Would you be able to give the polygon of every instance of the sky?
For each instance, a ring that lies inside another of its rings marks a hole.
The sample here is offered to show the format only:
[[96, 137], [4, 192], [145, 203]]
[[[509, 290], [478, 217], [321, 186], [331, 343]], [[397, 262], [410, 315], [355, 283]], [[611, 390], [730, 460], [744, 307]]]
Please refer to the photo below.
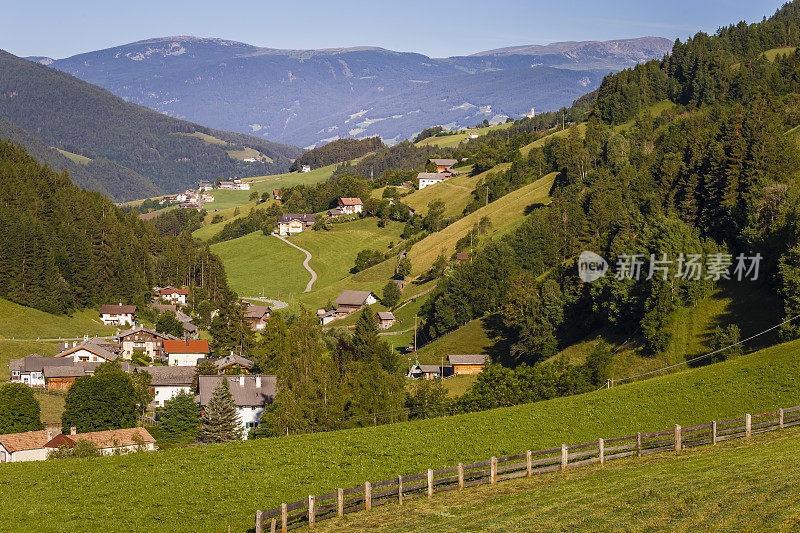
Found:
[[713, 32], [719, 27], [743, 20], [754, 22], [772, 14], [785, 0], [670, 0], [657, 2], [652, 0], [528, 0], [373, 0], [369, 2], [352, 0], [237, 1], [203, 0], [140, 0], [124, 3], [105, 0], [42, 0], [19, 2], [0, 0], [0, 48], [19, 56], [48, 56], [56, 59], [154, 37], [184, 35], [222, 38], [270, 48], [307, 49], [370, 45], [400, 51], [418, 52], [433, 57], [464, 55], [500, 47], [574, 40], [604, 40], [651, 36], [685, 39], [698, 31]]

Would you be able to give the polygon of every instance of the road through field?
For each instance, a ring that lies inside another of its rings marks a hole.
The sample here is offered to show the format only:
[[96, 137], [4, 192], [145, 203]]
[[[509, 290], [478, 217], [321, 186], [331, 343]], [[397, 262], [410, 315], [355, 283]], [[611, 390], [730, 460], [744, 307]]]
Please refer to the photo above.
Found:
[[310, 292], [313, 285], [317, 278], [316, 272], [309, 266], [309, 262], [312, 257], [311, 253], [304, 249], [288, 241], [285, 237], [273, 234], [273, 235], [283, 241], [287, 244], [305, 253], [306, 254], [306, 258], [303, 263], [304, 268], [311, 274], [311, 279], [308, 283], [304, 292], [306, 293]]

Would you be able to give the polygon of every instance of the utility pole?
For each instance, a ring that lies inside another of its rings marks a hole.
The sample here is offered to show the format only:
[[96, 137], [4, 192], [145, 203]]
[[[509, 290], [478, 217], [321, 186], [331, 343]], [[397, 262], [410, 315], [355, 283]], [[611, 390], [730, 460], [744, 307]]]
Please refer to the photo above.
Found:
[[415, 318], [414, 335], [414, 350], [416, 353], [417, 347], [417, 315], [415, 315], [414, 318]]
[[488, 185], [486, 185], [485, 188], [485, 205], [488, 205]]
[[441, 369], [440, 378], [442, 381], [444, 377], [444, 373], [443, 366], [444, 368], [443, 361], [443, 355], [441, 358]]

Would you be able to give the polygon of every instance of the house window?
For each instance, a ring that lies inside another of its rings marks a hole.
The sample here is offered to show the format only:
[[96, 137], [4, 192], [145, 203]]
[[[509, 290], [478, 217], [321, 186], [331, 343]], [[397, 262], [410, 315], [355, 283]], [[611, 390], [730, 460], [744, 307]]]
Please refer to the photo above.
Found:
[[80, 356], [79, 359], [79, 361], [84, 362], [89, 362], [89, 357], [87, 356]]
[[258, 426], [258, 422], [247, 422], [245, 425], [247, 429], [252, 429]]
[[0, 451], [0, 462], [7, 462], [7, 456], [5, 451]]

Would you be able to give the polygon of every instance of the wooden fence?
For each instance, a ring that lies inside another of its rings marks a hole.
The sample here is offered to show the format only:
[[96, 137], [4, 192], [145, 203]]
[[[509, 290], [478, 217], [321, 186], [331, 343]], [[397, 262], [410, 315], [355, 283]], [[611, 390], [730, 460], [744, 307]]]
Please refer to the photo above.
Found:
[[800, 406], [762, 414], [684, 427], [677, 425], [673, 429], [598, 440], [579, 444], [522, 453], [435, 470], [429, 469], [424, 473], [408, 475], [373, 483], [368, 482], [351, 488], [314, 496], [265, 511], [256, 511], [256, 533], [270, 532], [275, 533], [278, 527], [282, 533], [306, 525], [313, 528], [316, 522], [395, 502], [401, 505], [407, 500], [420, 497], [432, 497], [434, 493], [463, 489], [483, 484], [493, 484], [505, 480], [571, 469], [626, 457], [647, 455], [672, 451], [677, 453], [686, 448], [714, 444], [733, 438], [748, 437], [754, 434], [800, 425]]

